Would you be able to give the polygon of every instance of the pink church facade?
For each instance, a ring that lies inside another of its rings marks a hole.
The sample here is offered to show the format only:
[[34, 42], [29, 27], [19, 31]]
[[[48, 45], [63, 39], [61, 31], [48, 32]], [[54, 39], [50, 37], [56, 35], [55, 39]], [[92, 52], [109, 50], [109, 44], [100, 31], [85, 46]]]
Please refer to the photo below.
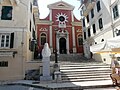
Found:
[[48, 43], [50, 48], [53, 54], [56, 49], [57, 51], [57, 53], [60, 54], [66, 54], [75, 53], [79, 53], [83, 54], [82, 33], [82, 29], [81, 22], [75, 18], [74, 13], [73, 15], [74, 6], [71, 5], [65, 2], [61, 1], [48, 5], [48, 7], [50, 12], [48, 16], [44, 19], [40, 19], [39, 22], [36, 27], [37, 29], [37, 38], [38, 46], [38, 50], [40, 53], [43, 47], [46, 42]]

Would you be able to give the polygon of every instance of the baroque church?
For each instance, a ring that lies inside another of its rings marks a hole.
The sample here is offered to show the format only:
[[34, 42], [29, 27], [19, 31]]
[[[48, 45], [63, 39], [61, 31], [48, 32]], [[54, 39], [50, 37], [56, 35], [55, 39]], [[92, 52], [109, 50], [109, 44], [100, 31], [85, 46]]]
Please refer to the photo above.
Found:
[[83, 47], [82, 30], [82, 26], [80, 20], [77, 20], [74, 15], [73, 12], [73, 11], [75, 7], [63, 1], [59, 1], [59, 2], [54, 3], [47, 6], [49, 9], [49, 13], [47, 17], [43, 19], [39, 19], [39, 20], [36, 27], [37, 28], [37, 32], [38, 52], [41, 53], [43, 47], [46, 42], [48, 43], [50, 48], [52, 52], [53, 53], [57, 51], [58, 54], [66, 54], [75, 53], [79, 53], [83, 54]]

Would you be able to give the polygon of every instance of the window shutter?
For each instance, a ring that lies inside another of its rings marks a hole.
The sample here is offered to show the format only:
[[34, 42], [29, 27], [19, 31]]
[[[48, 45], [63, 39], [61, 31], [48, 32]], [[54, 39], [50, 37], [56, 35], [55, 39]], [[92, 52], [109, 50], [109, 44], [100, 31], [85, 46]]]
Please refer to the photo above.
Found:
[[11, 33], [10, 45], [10, 48], [13, 48], [14, 42], [14, 33]]

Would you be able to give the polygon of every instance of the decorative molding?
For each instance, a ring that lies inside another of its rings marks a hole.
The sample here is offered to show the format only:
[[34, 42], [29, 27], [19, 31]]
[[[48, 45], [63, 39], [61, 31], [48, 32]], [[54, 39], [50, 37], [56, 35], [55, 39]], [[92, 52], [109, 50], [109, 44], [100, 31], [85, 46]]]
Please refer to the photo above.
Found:
[[82, 30], [81, 29], [77, 29], [76, 32], [78, 32], [82, 33]]
[[48, 29], [46, 28], [40, 28], [39, 31], [48, 31]]
[[68, 16], [64, 13], [64, 15], [62, 12], [57, 14], [56, 15], [57, 20], [56, 21], [60, 22], [58, 24], [59, 28], [66, 28], [66, 22], [68, 22], [67, 18], [68, 20]]
[[17, 54], [17, 51], [16, 50], [6, 49], [0, 49], [0, 57], [10, 57], [8, 56], [12, 57], [10, 56], [15, 57], [15, 54]]

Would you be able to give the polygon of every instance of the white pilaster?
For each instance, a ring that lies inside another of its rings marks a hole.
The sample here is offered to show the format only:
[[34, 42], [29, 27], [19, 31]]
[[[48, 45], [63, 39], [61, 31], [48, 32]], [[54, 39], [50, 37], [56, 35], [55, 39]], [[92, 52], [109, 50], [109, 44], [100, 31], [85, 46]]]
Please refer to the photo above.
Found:
[[50, 35], [50, 39], [49, 37], [50, 45], [50, 49], [52, 46], [52, 26], [48, 27], [51, 29], [49, 31]]
[[[52, 38], [52, 26], [49, 26], [49, 31], [50, 35], [49, 39], [50, 43], [50, 47], [51, 51], [53, 51]], [[50, 10], [50, 17], [49, 18], [51, 22], [52, 20], [52, 10]]]
[[[72, 25], [72, 33], [73, 41], [72, 39], [73, 43], [73, 52], [75, 53], [76, 52], [76, 48], [75, 37], [75, 29]], [[74, 22], [73, 10], [72, 12], [71, 10], [71, 14], [72, 22]]]
[[67, 46], [67, 54], [69, 54], [69, 35], [67, 34], [66, 44]]
[[72, 27], [72, 31], [73, 43], [73, 47], [75, 47], [76, 46], [75, 41], [75, 29], [76, 28]]

